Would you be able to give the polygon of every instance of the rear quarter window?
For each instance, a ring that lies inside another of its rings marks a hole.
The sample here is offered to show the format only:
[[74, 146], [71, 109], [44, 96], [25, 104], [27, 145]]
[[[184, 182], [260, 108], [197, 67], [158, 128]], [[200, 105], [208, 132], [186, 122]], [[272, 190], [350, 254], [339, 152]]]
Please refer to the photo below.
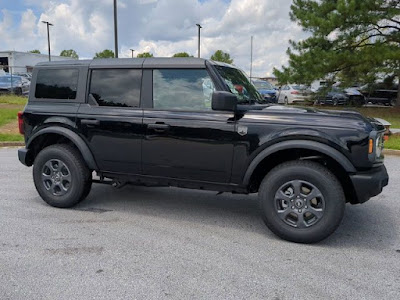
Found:
[[51, 99], [76, 99], [79, 72], [78, 69], [43, 69], [38, 71], [36, 83], [35, 94], [35, 98], [42, 99], [40, 98]]

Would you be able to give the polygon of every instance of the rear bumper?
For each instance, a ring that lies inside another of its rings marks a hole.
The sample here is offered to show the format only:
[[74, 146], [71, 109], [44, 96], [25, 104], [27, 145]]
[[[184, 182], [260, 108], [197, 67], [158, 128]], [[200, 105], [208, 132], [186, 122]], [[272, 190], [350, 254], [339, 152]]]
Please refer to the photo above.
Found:
[[28, 166], [32, 166], [32, 162], [33, 163], [30, 156], [30, 152], [29, 149], [23, 148], [19, 149], [18, 150], [18, 156], [19, 160], [23, 165]]
[[388, 185], [389, 177], [386, 169], [384, 165], [382, 165], [365, 172], [360, 172], [350, 176], [357, 198], [357, 201], [354, 201], [354, 203], [363, 203], [370, 199], [370, 198], [375, 196], [381, 193], [383, 188]]

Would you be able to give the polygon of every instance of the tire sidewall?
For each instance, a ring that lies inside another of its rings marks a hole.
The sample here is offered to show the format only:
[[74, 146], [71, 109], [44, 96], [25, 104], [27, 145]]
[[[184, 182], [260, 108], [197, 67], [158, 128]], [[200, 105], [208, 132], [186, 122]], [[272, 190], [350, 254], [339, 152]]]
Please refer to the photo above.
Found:
[[[57, 147], [48, 147], [39, 152], [35, 160], [33, 168], [33, 175], [35, 186], [39, 194], [45, 202], [52, 206], [64, 208], [65, 207], [70, 207], [79, 202], [85, 185], [85, 179], [82, 173], [78, 170], [76, 162], [73, 155], [67, 151], [63, 151]], [[44, 164], [51, 159], [59, 159], [67, 166], [71, 174], [71, 184], [66, 194], [61, 196], [52, 195], [44, 186], [42, 180], [42, 172]]]
[[[266, 224], [272, 231], [285, 239], [296, 242], [300, 242], [311, 243], [320, 241], [330, 235], [337, 227], [340, 223], [343, 216], [345, 204], [342, 188], [337, 180], [332, 182], [332, 177], [323, 175], [318, 169], [306, 166], [290, 166], [271, 171], [264, 180], [259, 193], [261, 206], [264, 220]], [[276, 211], [275, 196], [276, 191], [284, 184], [292, 180], [305, 180], [318, 188], [324, 197], [325, 206], [323, 217], [315, 224], [308, 228], [300, 229], [291, 226], [282, 221], [279, 217]]]

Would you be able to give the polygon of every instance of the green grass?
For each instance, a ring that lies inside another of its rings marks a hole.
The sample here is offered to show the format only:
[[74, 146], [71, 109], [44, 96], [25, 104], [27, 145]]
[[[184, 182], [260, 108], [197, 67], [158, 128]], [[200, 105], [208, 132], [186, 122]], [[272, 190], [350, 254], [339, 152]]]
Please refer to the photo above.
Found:
[[27, 102], [27, 98], [25, 97], [13, 95], [0, 95], [0, 103], [5, 104], [10, 104], [25, 105]]
[[400, 128], [400, 107], [360, 107], [338, 106], [332, 107], [334, 106], [317, 106], [314, 108], [323, 109], [346, 110], [355, 110], [359, 112], [363, 115], [368, 117], [377, 118], [381, 118], [387, 121], [392, 124], [390, 128]]
[[20, 110], [21, 109], [7, 108], [1, 108], [0, 106], [0, 126], [4, 125], [13, 121], [17, 120], [17, 115]]
[[400, 150], [400, 135], [391, 135], [387, 141], [385, 141], [384, 146], [387, 150], [388, 149]]
[[19, 141], [17, 142], [22, 142], [24, 141], [24, 137], [22, 135], [16, 134], [1, 134], [0, 132], [0, 142]]

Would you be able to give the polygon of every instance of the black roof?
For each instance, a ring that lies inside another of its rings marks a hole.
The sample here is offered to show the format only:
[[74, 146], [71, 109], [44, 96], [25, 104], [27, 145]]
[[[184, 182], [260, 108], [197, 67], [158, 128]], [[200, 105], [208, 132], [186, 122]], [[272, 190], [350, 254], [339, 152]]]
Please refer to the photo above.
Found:
[[[139, 67], [148, 68], [194, 68], [192, 67], [198, 68], [205, 67], [206, 59], [189, 57], [175, 57], [170, 58], [168, 57], [163, 57], [159, 58], [112, 58], [102, 59], [80, 60], [71, 60], [48, 62], [42, 62], [37, 64], [37, 66], [83, 66], [89, 66], [92, 68], [130, 68], [134, 67], [139, 68]], [[217, 64], [213, 61], [209, 61], [211, 64]]]

